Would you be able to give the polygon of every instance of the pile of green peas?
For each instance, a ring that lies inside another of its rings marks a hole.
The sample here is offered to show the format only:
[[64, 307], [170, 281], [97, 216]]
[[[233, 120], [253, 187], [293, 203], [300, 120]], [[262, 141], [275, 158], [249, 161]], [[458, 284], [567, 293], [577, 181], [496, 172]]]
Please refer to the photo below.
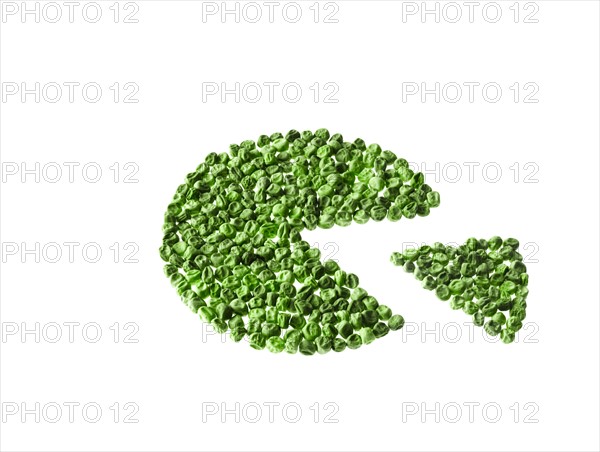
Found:
[[290, 130], [286, 135], [276, 133], [230, 146], [229, 152], [210, 153], [178, 188], [164, 216], [163, 240], [159, 255], [165, 262], [164, 271], [185, 304], [219, 332], [228, 332], [236, 343], [247, 337], [252, 348], [308, 355], [358, 348], [403, 327], [405, 320], [360, 287], [357, 275], [343, 271], [335, 261], [321, 261], [319, 249], [310, 247], [301, 237], [301, 231], [385, 220], [394, 221], [428, 215], [440, 202], [440, 195], [424, 182], [423, 174], [410, 169], [407, 161], [375, 144], [367, 145], [360, 137], [351, 143], [323, 128], [314, 132]]
[[438, 298], [443, 301], [449, 301], [450, 307], [455, 310], [461, 309], [467, 314], [472, 316], [473, 323], [477, 326], [483, 326], [486, 332], [493, 337], [499, 334], [503, 343], [510, 343], [514, 341], [516, 332], [520, 330], [526, 315], [526, 300], [528, 293], [528, 277], [522, 255], [518, 252], [519, 242], [513, 238], [503, 239], [495, 235], [490, 240], [470, 238], [460, 247], [445, 246], [441, 243], [408, 249], [404, 253], [394, 252], [391, 256], [392, 263], [400, 266], [420, 280], [424, 288], [435, 292]]

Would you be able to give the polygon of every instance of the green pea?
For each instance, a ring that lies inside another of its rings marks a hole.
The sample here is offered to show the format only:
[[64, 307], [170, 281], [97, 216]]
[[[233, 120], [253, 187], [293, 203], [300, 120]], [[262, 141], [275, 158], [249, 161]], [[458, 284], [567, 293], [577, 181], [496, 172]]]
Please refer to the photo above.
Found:
[[309, 356], [314, 354], [317, 350], [315, 343], [310, 340], [304, 339], [303, 338], [299, 345], [299, 352], [304, 355], [308, 355]]
[[459, 296], [453, 296], [450, 301], [450, 307], [454, 310], [464, 309], [463, 308], [465, 304], [465, 300], [463, 297]]
[[363, 302], [366, 308], [367, 309], [372, 310], [376, 310], [379, 305], [379, 304], [376, 298], [372, 296], [367, 296], [361, 300], [363, 301]]
[[494, 273], [494, 274], [490, 276], [490, 285], [494, 287], [499, 286], [503, 283], [504, 279], [504, 277], [503, 275], [498, 273]]
[[350, 317], [350, 313], [346, 310], [339, 310], [335, 312], [335, 315], [338, 321], [338, 322], [349, 321]]
[[471, 315], [475, 314], [479, 309], [478, 305], [475, 303], [471, 301], [466, 301], [463, 306], [463, 310], [466, 314]]
[[483, 289], [488, 289], [490, 285], [490, 282], [488, 278], [483, 276], [476, 276], [473, 280], [475, 285]]
[[514, 261], [511, 268], [516, 272], [519, 274], [521, 274], [526, 272], [526, 266], [520, 261], [516, 261], [515, 263]]
[[477, 302], [478, 305], [480, 309], [490, 304], [493, 300], [489, 297], [481, 297]]
[[258, 350], [261, 350], [265, 348], [266, 342], [265, 338], [262, 334], [257, 332], [258, 333], [254, 333], [249, 336], [250, 344], [251, 347]]
[[192, 297], [187, 300], [187, 304], [194, 313], [197, 313], [200, 308], [207, 305], [206, 304], [200, 297], [195, 296], [193, 297]]
[[359, 349], [362, 344], [362, 339], [360, 335], [355, 333], [348, 337], [346, 341], [347, 345], [348, 348], [353, 349]]
[[453, 295], [459, 295], [461, 294], [465, 291], [466, 287], [464, 280], [457, 279], [452, 281], [451, 281], [448, 286], [448, 287], [450, 291]]
[[506, 319], [505, 315], [501, 312], [497, 312], [492, 316], [492, 320], [496, 323], [500, 325], [504, 325], [506, 323]]
[[438, 263], [443, 266], [447, 265], [449, 261], [448, 255], [447, 257], [445, 253], [437, 252], [433, 254], [433, 261]]
[[396, 205], [391, 205], [387, 212], [387, 219], [393, 222], [399, 221], [402, 217], [402, 208]]
[[332, 260], [327, 260], [323, 263], [323, 268], [324, 266], [325, 270], [328, 275], [334, 275], [339, 271], [341, 271], [338, 263]]
[[370, 216], [373, 220], [378, 222], [381, 221], [386, 218], [387, 214], [387, 209], [383, 206], [373, 206], [370, 211]]
[[354, 289], [352, 293], [351, 298], [353, 301], [358, 301], [362, 300], [369, 295], [368, 294], [363, 288], [358, 287]]
[[443, 272], [445, 270], [444, 269], [443, 265], [438, 262], [436, 262], [432, 264], [429, 269], [429, 273], [434, 276], [436, 276]]
[[308, 322], [304, 327], [302, 330], [303, 335], [306, 340], [311, 341], [312, 341], [318, 337], [321, 333], [321, 329], [317, 323], [313, 322]]
[[337, 329], [333, 324], [329, 323], [324, 323], [322, 329], [322, 336], [331, 338], [335, 338], [338, 334], [338, 330]]
[[488, 335], [492, 336], [496, 336], [500, 333], [501, 329], [501, 325], [498, 324], [491, 320], [487, 322], [486, 322], [484, 326], [484, 329]]
[[461, 264], [460, 273], [464, 276], [471, 276], [475, 275], [476, 267], [471, 263], [466, 263], [466, 262]]
[[333, 344], [333, 340], [331, 337], [319, 336], [315, 341], [316, 349], [317, 347], [317, 352], [320, 354], [324, 354], [332, 350]]
[[335, 289], [331, 288], [332, 289], [322, 289], [321, 292], [321, 297], [324, 302], [330, 302], [334, 300], [337, 296]]
[[343, 286], [345, 285], [347, 280], [347, 273], [341, 270], [337, 270], [334, 274], [334, 279], [335, 283], [339, 286]]
[[381, 322], [378, 322], [373, 328], [373, 333], [376, 338], [380, 338], [388, 334], [388, 333], [390, 329], [385, 323]]
[[515, 252], [513, 248], [507, 245], [504, 245], [499, 251], [500, 256], [504, 259], [506, 260], [514, 258], [513, 257]]
[[241, 315], [235, 315], [229, 320], [228, 325], [231, 330], [232, 330], [239, 327], [243, 327], [245, 326], [243, 318]]
[[278, 327], [284, 330], [288, 328], [290, 325], [291, 314], [283, 312], [279, 312], [276, 319], [276, 323]]
[[306, 320], [304, 316], [302, 315], [297, 314], [293, 314], [290, 319], [290, 326], [298, 330], [301, 330], [306, 324]]
[[467, 289], [463, 292], [462, 296], [465, 300], [466, 301], [472, 301], [475, 296], [475, 294], [473, 290], [471, 289]]
[[512, 238], [508, 238], [504, 241], [504, 245], [511, 247], [513, 250], [517, 250], [519, 246], [519, 241], [516, 239]]
[[505, 329], [500, 332], [500, 337], [502, 342], [507, 344], [513, 342], [515, 338], [515, 334], [514, 332], [510, 330]]
[[[323, 312], [321, 319], [322, 323], [325, 324], [332, 324], [336, 322], [336, 317], [334, 313], [330, 310], [325, 311], [324, 309], [325, 305], [321, 305], [319, 309]], [[332, 304], [332, 308], [333, 310], [333, 306]]]
[[481, 312], [476, 312], [473, 316], [473, 324], [480, 327], [484, 325], [485, 317]]
[[307, 320], [308, 323], [313, 323], [317, 324], [317, 325], [321, 323], [322, 314], [321, 313], [319, 310], [313, 310], [310, 314]]
[[504, 281], [500, 287], [500, 291], [505, 294], [510, 295], [515, 293], [517, 289], [517, 285], [514, 282], [510, 281]]
[[440, 205], [440, 196], [438, 192], [433, 191], [428, 193], [427, 194], [427, 201], [428, 205], [432, 208], [437, 207]]
[[522, 327], [523, 326], [522, 321], [519, 317], [515, 316], [510, 316], [507, 322], [507, 329], [512, 331], [514, 332], [519, 331]]
[[277, 336], [272, 336], [274, 337], [269, 337], [266, 342], [266, 347], [270, 352], [274, 353], [278, 353], [282, 352], [285, 348], [285, 341], [281, 338]]
[[415, 248], [409, 248], [404, 252], [403, 256], [404, 256], [406, 260], [411, 261], [415, 261], [419, 256], [419, 250]]
[[419, 268], [418, 265], [414, 272], [414, 276], [417, 280], [422, 281], [425, 277], [429, 276], [429, 271], [426, 269]]
[[379, 305], [377, 308], [377, 313], [380, 319], [386, 321], [390, 319], [392, 315], [392, 313], [391, 309], [387, 306], [383, 305]]
[[361, 209], [356, 211], [353, 218], [356, 223], [359, 224], [366, 224], [369, 220], [371, 218], [369, 214], [365, 211]]
[[497, 311], [497, 305], [495, 302], [491, 302], [481, 308], [481, 312], [487, 317], [492, 317]]
[[293, 330], [286, 334], [285, 341], [285, 351], [288, 353], [293, 354], [297, 352], [301, 341], [302, 341], [302, 333], [298, 330]]
[[501, 238], [497, 236], [494, 236], [488, 240], [488, 247], [493, 251], [499, 250], [502, 246], [503, 242]]
[[264, 322], [262, 326], [262, 330], [261, 331], [263, 335], [266, 339], [267, 338], [274, 336], [278, 336], [281, 334], [281, 330], [279, 326], [273, 323], [265, 322]]
[[243, 327], [237, 327], [233, 329], [232, 328], [230, 335], [230, 336], [234, 342], [238, 342], [242, 340], [245, 336], [247, 332], [245, 328]]
[[211, 323], [216, 332], [220, 334], [224, 333], [228, 330], [228, 326], [226, 322], [225, 321], [221, 319], [215, 318]]
[[422, 281], [422, 287], [428, 290], [432, 290], [436, 288], [437, 286], [437, 282], [435, 278], [433, 276], [429, 275], [430, 276], [426, 276]]
[[373, 190], [377, 192], [382, 191], [385, 187], [385, 182], [382, 178], [375, 176], [376, 177], [372, 177], [369, 181], [369, 187]]
[[450, 276], [447, 271], [443, 271], [437, 275], [436, 280], [439, 286], [440, 285], [449, 285], [447, 284], [451, 281]]
[[440, 300], [445, 301], [449, 300], [451, 296], [451, 293], [449, 288], [445, 285], [439, 285], [436, 289], [436, 295]]
[[363, 324], [363, 320], [362, 313], [360, 312], [355, 312], [350, 315], [350, 323], [353, 328], [353, 329], [358, 330], [364, 326]]
[[233, 316], [234, 312], [231, 306], [227, 304], [223, 303], [219, 303], [221, 304], [217, 305], [215, 310], [219, 319], [224, 320], [229, 320]]
[[[248, 314], [249, 318], [250, 319], [254, 319], [260, 322], [262, 322], [266, 320], [266, 311], [265, 309], [261, 307], [256, 307], [258, 308], [251, 309]], [[254, 298], [256, 299], [254, 300], [260, 300], [261, 304], [263, 303], [263, 300]]]
[[376, 325], [379, 319], [379, 317], [376, 310], [368, 309], [361, 313], [361, 322], [363, 326], [368, 327], [372, 327]]
[[337, 324], [337, 329], [340, 335], [341, 336], [345, 339], [346, 339], [353, 333], [354, 329], [351, 323], [346, 320], [343, 320]]
[[357, 288], [359, 284], [359, 280], [358, 278], [355, 274], [351, 273], [350, 272], [347, 276], [347, 281], [346, 286], [351, 289]]
[[497, 302], [498, 310], [501, 311], [507, 311], [511, 309], [514, 305], [514, 301], [510, 298], [500, 298]]
[[347, 345], [345, 340], [341, 338], [336, 338], [333, 340], [333, 344], [332, 348], [334, 352], [341, 352], [345, 350]]
[[395, 331], [401, 329], [404, 325], [404, 319], [401, 315], [397, 314], [393, 315], [392, 315], [388, 321], [388, 326], [390, 330]]
[[209, 323], [214, 319], [218, 316], [217, 315], [215, 311], [210, 307], [206, 306], [199, 308], [198, 312], [201, 319], [205, 322]]
[[363, 327], [359, 332], [359, 334], [361, 338], [363, 344], [367, 345], [373, 342], [376, 338], [371, 327]]
[[393, 264], [397, 266], [402, 266], [405, 264], [405, 260], [402, 254], [398, 252], [393, 252], [390, 259]]
[[248, 333], [249, 334], [258, 333], [262, 330], [261, 321], [257, 319], [249, 319], [247, 327]]

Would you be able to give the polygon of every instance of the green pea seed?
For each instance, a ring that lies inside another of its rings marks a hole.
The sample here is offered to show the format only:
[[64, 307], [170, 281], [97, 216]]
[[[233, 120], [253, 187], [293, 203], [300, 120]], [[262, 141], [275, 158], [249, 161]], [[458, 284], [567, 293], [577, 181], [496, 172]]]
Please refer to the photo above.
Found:
[[348, 337], [346, 341], [347, 345], [348, 348], [353, 349], [359, 349], [362, 344], [362, 340], [360, 335], [355, 333], [354, 333]]
[[315, 343], [309, 340], [305, 339], [303, 339], [300, 343], [299, 348], [299, 352], [304, 355], [308, 355], [309, 356], [314, 354], [317, 350]]
[[401, 329], [404, 325], [404, 319], [401, 315], [397, 314], [393, 315], [392, 315], [388, 321], [388, 326], [390, 330], [395, 331]]
[[270, 352], [274, 353], [278, 353], [282, 352], [285, 348], [285, 341], [279, 337], [269, 337], [266, 342], [266, 347]]

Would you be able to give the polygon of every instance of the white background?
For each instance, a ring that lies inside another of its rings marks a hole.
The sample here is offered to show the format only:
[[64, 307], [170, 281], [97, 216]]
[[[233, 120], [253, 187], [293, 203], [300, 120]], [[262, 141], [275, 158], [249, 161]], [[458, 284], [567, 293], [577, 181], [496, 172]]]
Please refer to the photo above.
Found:
[[[260, 3], [264, 17], [258, 23], [203, 15], [203, 2], [137, 1], [136, 23], [123, 23], [124, 4], [117, 24], [110, 2], [100, 2], [103, 17], [91, 24], [76, 9], [73, 24], [66, 17], [55, 24], [29, 16], [3, 14], [0, 51], [3, 94], [13, 86], [69, 82], [98, 83], [104, 91], [98, 103], [86, 102], [78, 89], [71, 104], [65, 91], [57, 103], [18, 94], [4, 98], [1, 107], [1, 148], [3, 168], [1, 226], [4, 251], [13, 241], [20, 248], [15, 256], [3, 251], [1, 290], [2, 341], [1, 346], [1, 450], [186, 450], [598, 450], [599, 399], [598, 268], [599, 7], [596, 1], [538, 1], [534, 6], [516, 5], [521, 14], [515, 24], [513, 2], [499, 2], [503, 17], [493, 24], [477, 8], [470, 24], [467, 6], [459, 3], [464, 17], [455, 24], [442, 18], [401, 15], [413, 6], [395, 2], [338, 1], [333, 23], [324, 23], [325, 4], [316, 24], [310, 2], [301, 2], [303, 17], [295, 24], [283, 19], [280, 6], [270, 24], [267, 6]], [[321, 128], [342, 133], [347, 141], [361, 137], [431, 170], [425, 180], [441, 193], [442, 205], [428, 217], [303, 233], [307, 240], [333, 252], [344, 269], [359, 274], [362, 286], [406, 319], [407, 327], [357, 351], [311, 356], [262, 353], [212, 334], [181, 302], [163, 274], [158, 252], [163, 214], [177, 186], [208, 154], [267, 132]], [[471, 339], [467, 315], [451, 310], [388, 259], [406, 243], [463, 242], [470, 236], [486, 238], [496, 234], [526, 242], [530, 287], [527, 334], [509, 346], [489, 340], [477, 329]], [[203, 102], [203, 83], [225, 83], [232, 89], [235, 83], [294, 82], [303, 88], [302, 98], [296, 103], [284, 100], [280, 87], [273, 102], [264, 97], [256, 103], [211, 95]], [[458, 102], [415, 95], [403, 100], [403, 82], [435, 84], [478, 82], [473, 103], [465, 92]], [[9, 161], [21, 165], [79, 162], [72, 184], [66, 171], [56, 183], [11, 174]], [[55, 264], [21, 252], [22, 244], [33, 250], [36, 244], [80, 242], [72, 264], [66, 255]], [[111, 84], [136, 83], [138, 103], [114, 102]], [[336, 103], [315, 102], [312, 85], [337, 84]], [[536, 102], [515, 101], [513, 83], [537, 85]], [[97, 242], [104, 252], [98, 264], [86, 262], [81, 255], [82, 245]], [[99, 183], [85, 182], [80, 168], [94, 161], [104, 170]], [[481, 85], [492, 82], [502, 86], [502, 99], [493, 103], [482, 98]], [[83, 324], [98, 323], [103, 335], [95, 344], [81, 334]], [[99, 404], [103, 415], [95, 424], [81, 414], [85, 403]], [[137, 165], [136, 183], [123, 183], [127, 162]], [[137, 244], [136, 263], [123, 263], [128, 242]], [[206, 414], [223, 403], [241, 417]], [[53, 344], [52, 322], [60, 323], [63, 337]], [[72, 344], [64, 322], [78, 322]], [[537, 7], [536, 23], [525, 23], [524, 15]], [[63, 406], [62, 418], [53, 424], [55, 403]], [[117, 184], [109, 167], [117, 162], [121, 170]], [[21, 336], [23, 326], [34, 330], [37, 321], [41, 332]], [[71, 423], [65, 404], [78, 403]], [[111, 246], [117, 241], [121, 250], [117, 264]], [[254, 423], [256, 403], [262, 407], [262, 418]], [[266, 404], [277, 403], [271, 423]], [[137, 328], [131, 344], [123, 336]], [[465, 163], [476, 166], [470, 180]], [[467, 403], [476, 404], [470, 421]], [[115, 344], [114, 323], [121, 332]], [[22, 419], [22, 407], [33, 411]], [[449, 170], [462, 166], [462, 176]], [[457, 405], [463, 415], [455, 423]]]

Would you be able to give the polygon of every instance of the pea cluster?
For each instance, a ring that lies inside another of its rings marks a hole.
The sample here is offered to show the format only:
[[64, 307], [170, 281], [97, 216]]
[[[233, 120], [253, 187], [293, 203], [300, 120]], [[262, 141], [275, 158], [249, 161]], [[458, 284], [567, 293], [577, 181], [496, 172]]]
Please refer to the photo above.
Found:
[[517, 331], [521, 329], [526, 313], [526, 298], [528, 294], [528, 277], [522, 255], [518, 252], [519, 242], [513, 238], [502, 239], [496, 235], [488, 240], [469, 238], [466, 243], [458, 247], [447, 246], [437, 243], [407, 250], [403, 253], [396, 252], [391, 255], [392, 264], [400, 266], [420, 280], [424, 289], [433, 290], [441, 301], [450, 301], [450, 307], [456, 310], [461, 309], [467, 314], [472, 316], [473, 322], [476, 326], [483, 326], [486, 332], [493, 337], [499, 335], [504, 344], [513, 342]]
[[229, 152], [210, 153], [177, 190], [165, 214], [160, 255], [165, 262], [164, 271], [186, 305], [219, 332], [229, 331], [232, 339], [237, 342], [247, 336], [252, 348], [309, 355], [358, 348], [403, 327], [404, 319], [361, 288], [357, 276], [342, 270], [335, 261], [320, 261], [320, 251], [301, 239], [301, 231], [375, 221], [408, 219], [429, 214], [430, 209], [440, 205], [440, 195], [424, 182], [423, 174], [410, 169], [407, 161], [375, 144], [367, 145], [361, 138], [347, 143], [340, 134], [331, 135], [325, 128], [315, 132], [290, 130], [287, 134], [261, 135], [256, 142], [249, 140], [230, 146]]

